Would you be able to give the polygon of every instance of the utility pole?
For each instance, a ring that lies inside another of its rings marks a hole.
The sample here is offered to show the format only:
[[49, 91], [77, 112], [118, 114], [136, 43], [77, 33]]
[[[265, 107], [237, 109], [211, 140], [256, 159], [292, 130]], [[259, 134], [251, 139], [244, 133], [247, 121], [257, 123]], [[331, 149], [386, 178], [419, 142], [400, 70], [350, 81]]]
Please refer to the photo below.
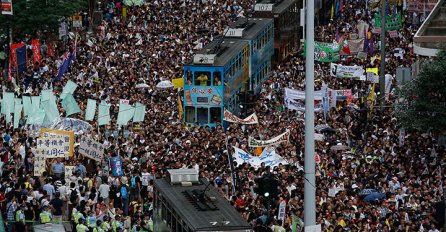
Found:
[[305, 96], [305, 142], [304, 165], [305, 177], [304, 186], [304, 218], [305, 226], [312, 226], [316, 225], [316, 210], [315, 167], [314, 128], [314, 72], [314, 19], [315, 15], [314, 10], [315, 7], [314, 0], [307, 0], [306, 17], [306, 63]]
[[379, 83], [380, 89], [380, 93], [379, 98], [381, 106], [382, 105], [384, 105], [385, 99], [385, 70], [386, 44], [386, 33], [385, 29], [386, 19], [386, 6], [387, 0], [381, 0], [381, 30], [380, 34], [381, 40], [381, 53], [380, 74]]

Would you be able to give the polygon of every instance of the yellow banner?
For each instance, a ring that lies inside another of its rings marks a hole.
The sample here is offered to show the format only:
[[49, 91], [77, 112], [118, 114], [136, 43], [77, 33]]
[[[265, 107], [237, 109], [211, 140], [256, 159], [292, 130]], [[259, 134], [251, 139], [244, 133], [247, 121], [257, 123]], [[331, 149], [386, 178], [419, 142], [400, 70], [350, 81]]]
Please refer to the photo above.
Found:
[[368, 72], [373, 73], [377, 75], [378, 75], [378, 68], [366, 68], [366, 73], [370, 73]]
[[182, 78], [175, 78], [177, 79], [172, 79], [172, 84], [173, 82], [174, 86], [175, 89], [180, 88], [184, 88], [184, 79]]
[[183, 113], [182, 104], [180, 96], [179, 95], [177, 99], [178, 103], [179, 117], [179, 118], [182, 122]]

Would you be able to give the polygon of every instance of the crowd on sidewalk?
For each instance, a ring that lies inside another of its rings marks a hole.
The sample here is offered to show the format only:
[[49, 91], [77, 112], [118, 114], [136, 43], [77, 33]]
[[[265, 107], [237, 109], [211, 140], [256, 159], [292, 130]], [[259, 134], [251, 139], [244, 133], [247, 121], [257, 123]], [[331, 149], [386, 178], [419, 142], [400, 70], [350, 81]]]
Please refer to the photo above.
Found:
[[[41, 90], [52, 87], [56, 95], [60, 95], [68, 79], [80, 85], [73, 96], [85, 112], [87, 99], [104, 100], [113, 105], [111, 112], [118, 112], [119, 98], [146, 104], [147, 112], [141, 132], [129, 126], [130, 135], [127, 139], [104, 134], [105, 130], [116, 130], [117, 114], [112, 113], [110, 124], [91, 132], [91, 137], [107, 146], [103, 162], [96, 162], [79, 154], [77, 147], [72, 158], [49, 161], [45, 173], [39, 177], [33, 177], [35, 139], [30, 137], [22, 122], [18, 129], [12, 129], [2, 116], [0, 126], [3, 141], [0, 152], [3, 165], [0, 198], [1, 211], [5, 214], [8, 231], [25, 231], [33, 221], [41, 223], [71, 221], [76, 231], [151, 231], [153, 227], [153, 179], [164, 176], [168, 168], [193, 168], [199, 171], [200, 176], [214, 183], [218, 190], [257, 231], [292, 231], [293, 223], [303, 220], [303, 178], [304, 122], [302, 113], [284, 108], [284, 87], [305, 90], [305, 65], [302, 51], [298, 51], [274, 69], [250, 112], [256, 112], [260, 124], [250, 125], [231, 124], [225, 131], [220, 124], [216, 128], [202, 127], [185, 127], [178, 118], [177, 90], [160, 91], [155, 86], [159, 81], [182, 77], [182, 65], [200, 48], [222, 32], [229, 23], [235, 20], [253, 1], [179, 1], [159, 0], [146, 2], [143, 6], [128, 9], [126, 19], [121, 14], [121, 2], [111, 1], [104, 10], [106, 16], [93, 37], [79, 41], [76, 45], [76, 60], [60, 81], [52, 82], [63, 59], [50, 57], [43, 51], [43, 62], [32, 67], [20, 77], [15, 77], [16, 87], [3, 81], [1, 89], [15, 91], [18, 96], [38, 96]], [[374, 95], [371, 82], [330, 77], [330, 63], [316, 62], [316, 88], [320, 89], [324, 84], [333, 89], [351, 89], [354, 99], [348, 104], [343, 102], [330, 109], [326, 118], [322, 112], [316, 114], [316, 124], [332, 128], [323, 141], [316, 141], [316, 152], [321, 159], [316, 168], [317, 221], [324, 231], [439, 231], [431, 210], [443, 195], [442, 163], [446, 154], [445, 147], [438, 145], [437, 135], [418, 132], [402, 133], [393, 106], [394, 97], [392, 90], [383, 105], [374, 107], [361, 100], [361, 96]], [[227, 157], [227, 147], [236, 146], [249, 152], [248, 136], [266, 140], [289, 129], [290, 139], [276, 148], [277, 153], [288, 161], [288, 165], [276, 166], [271, 170], [280, 181], [280, 195], [272, 201], [269, 220], [261, 197], [254, 192], [255, 178], [264, 174], [266, 167], [256, 169], [248, 164], [236, 164], [238, 188], [233, 192], [233, 183]], [[397, 38], [387, 38], [386, 51], [402, 48], [405, 52], [400, 59], [390, 52], [384, 57], [379, 57], [378, 43], [373, 44], [377, 49], [365, 59], [343, 55], [340, 63], [347, 65], [363, 65], [367, 67], [379, 67], [379, 59], [386, 59], [386, 73], [394, 75], [398, 66], [410, 67], [417, 58], [412, 49], [412, 38], [418, 27], [413, 15], [403, 10], [403, 27], [399, 29]], [[330, 42], [358, 30], [357, 25], [361, 21], [374, 25], [371, 9], [359, 1], [343, 0], [343, 10], [326, 23], [318, 25], [315, 41]], [[124, 176], [112, 177], [107, 163], [110, 158], [118, 156], [123, 160]], [[279, 204], [282, 199], [287, 200], [285, 221], [277, 219]], [[364, 202], [364, 196], [370, 192], [384, 194], [380, 199]], [[76, 166], [72, 176], [64, 176], [64, 165]], [[345, 145], [348, 150], [332, 150], [333, 145]], [[149, 87], [140, 90], [134, 87], [144, 81]], [[65, 52], [59, 47], [58, 54]]]

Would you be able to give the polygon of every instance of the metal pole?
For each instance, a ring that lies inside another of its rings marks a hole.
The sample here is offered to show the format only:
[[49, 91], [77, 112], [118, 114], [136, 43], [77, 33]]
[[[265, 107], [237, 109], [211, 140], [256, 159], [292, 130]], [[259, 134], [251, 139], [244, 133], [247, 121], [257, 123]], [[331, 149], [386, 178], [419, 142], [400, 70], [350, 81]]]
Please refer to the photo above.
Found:
[[381, 40], [381, 53], [380, 74], [379, 83], [380, 89], [380, 93], [379, 97], [381, 105], [384, 105], [385, 97], [385, 65], [386, 49], [385, 51], [386, 43], [386, 33], [385, 29], [386, 19], [386, 5], [387, 1], [386, 0], [382, 0], [381, 3], [381, 34], [380, 32]]
[[445, 216], [444, 220], [443, 231], [445, 231], [446, 232], [446, 181], [443, 181], [443, 193], [444, 209], [444, 213], [445, 215], [444, 218]]
[[316, 196], [315, 181], [315, 159], [314, 136], [314, 74], [315, 76], [314, 67], [314, 19], [315, 15], [314, 10], [314, 0], [308, 0], [307, 3], [306, 26], [306, 40], [307, 44], [306, 49], [306, 62], [305, 107], [305, 154], [304, 158], [305, 162], [304, 169], [305, 173], [304, 190], [304, 218], [305, 226], [311, 226], [316, 225], [316, 204], [315, 200]]

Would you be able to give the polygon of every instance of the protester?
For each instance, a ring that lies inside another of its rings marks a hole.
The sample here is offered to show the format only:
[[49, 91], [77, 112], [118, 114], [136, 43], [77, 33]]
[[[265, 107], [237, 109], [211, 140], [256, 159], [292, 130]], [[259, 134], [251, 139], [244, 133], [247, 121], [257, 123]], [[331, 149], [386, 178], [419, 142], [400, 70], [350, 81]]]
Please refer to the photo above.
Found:
[[[303, 112], [286, 109], [283, 88], [305, 90], [305, 64], [301, 49], [271, 71], [269, 80], [262, 86], [262, 91], [247, 114], [256, 112], [260, 124], [249, 125], [231, 124], [224, 130], [222, 124], [214, 128], [182, 125], [178, 111], [176, 90], [161, 91], [155, 87], [159, 81], [182, 77], [182, 67], [200, 47], [208, 43], [254, 1], [185, 1], [181, 4], [176, 1], [148, 1], [141, 7], [127, 7], [127, 17], [122, 16], [122, 5], [120, 1], [110, 1], [104, 9], [105, 17], [94, 37], [82, 33], [82, 39], [76, 43], [69, 41], [67, 45], [71, 50], [76, 49], [76, 58], [66, 74], [57, 81], [53, 81], [62, 62], [59, 56], [66, 52], [65, 46], [58, 42], [56, 57], [50, 57], [50, 43], [42, 47], [43, 64], [28, 69], [23, 76], [15, 78], [18, 88], [17, 96], [38, 96], [42, 90], [52, 88], [58, 97], [69, 79], [80, 85], [73, 95], [83, 111], [70, 117], [84, 119], [87, 99], [104, 100], [112, 105], [110, 125], [98, 127], [94, 119], [90, 124], [99, 131], [91, 131], [89, 135], [106, 147], [104, 162], [96, 162], [79, 154], [77, 146], [72, 157], [49, 163], [41, 177], [33, 177], [35, 157], [32, 150], [36, 143], [22, 123], [14, 131], [3, 115], [0, 122], [3, 141], [0, 151], [4, 165], [2, 169], [2, 187], [5, 191], [5, 209], [8, 232], [25, 228], [26, 202], [30, 203], [39, 219], [34, 220], [44, 222], [51, 207], [55, 220], [70, 220], [76, 231], [81, 232], [91, 228], [117, 231], [129, 228], [153, 230], [153, 179], [165, 176], [167, 168], [193, 168], [199, 171], [200, 176], [212, 182], [218, 190], [257, 231], [291, 231], [293, 224], [301, 227], [303, 216], [303, 175], [304, 129]], [[327, 126], [323, 141], [316, 141], [316, 152], [321, 159], [316, 168], [317, 223], [322, 225], [323, 231], [414, 231], [438, 228], [432, 215], [433, 205], [443, 197], [441, 165], [445, 160], [446, 149], [440, 145], [436, 135], [417, 132], [402, 133], [393, 108], [396, 97], [391, 90], [382, 106], [375, 105], [377, 88], [373, 89], [370, 81], [334, 78], [330, 74], [330, 63], [315, 62], [315, 85], [317, 91], [326, 86], [331, 89], [352, 91], [352, 99], [336, 103], [326, 114], [317, 111], [315, 124]], [[227, 158], [233, 145], [251, 154], [255, 152], [248, 144], [249, 135], [265, 141], [288, 130], [290, 134], [289, 142], [278, 145], [275, 152], [289, 163], [270, 169], [279, 181], [280, 194], [272, 203], [269, 212], [264, 206], [262, 197], [254, 192], [255, 180], [267, 171], [265, 164], [257, 169], [249, 164], [235, 164], [239, 180], [233, 180]], [[374, 38], [366, 59], [343, 55], [339, 63], [345, 65], [355, 65], [371, 68], [379, 66], [378, 34], [372, 34], [373, 13], [363, 2], [344, 0], [342, 9], [329, 22], [321, 22], [317, 27], [316, 41], [329, 43], [359, 33], [358, 22], [365, 22], [372, 26], [365, 32]], [[412, 14], [403, 10], [403, 27], [399, 29], [397, 38], [388, 38], [386, 52], [400, 48], [406, 52], [399, 58], [391, 52], [386, 53], [386, 73], [394, 75], [397, 67], [410, 67], [417, 59], [413, 52], [412, 38], [417, 28]], [[147, 112], [140, 130], [130, 125], [123, 127], [130, 132], [127, 138], [109, 132], [118, 130], [116, 114], [120, 98], [145, 104]], [[112, 157], [122, 161], [122, 175], [113, 175], [108, 163]], [[365, 202], [366, 193], [372, 191], [384, 194], [384, 198]], [[287, 200], [285, 218], [278, 218], [280, 200]], [[74, 165], [73, 175], [67, 177], [65, 168]], [[3, 90], [15, 91], [12, 85], [2, 83]], [[202, 76], [199, 84], [207, 85], [208, 77]], [[143, 82], [149, 87], [140, 89], [134, 86]], [[335, 145], [345, 146], [345, 150], [332, 150]], [[373, 96], [369, 102], [360, 100]], [[59, 107], [62, 117], [67, 114]]]

